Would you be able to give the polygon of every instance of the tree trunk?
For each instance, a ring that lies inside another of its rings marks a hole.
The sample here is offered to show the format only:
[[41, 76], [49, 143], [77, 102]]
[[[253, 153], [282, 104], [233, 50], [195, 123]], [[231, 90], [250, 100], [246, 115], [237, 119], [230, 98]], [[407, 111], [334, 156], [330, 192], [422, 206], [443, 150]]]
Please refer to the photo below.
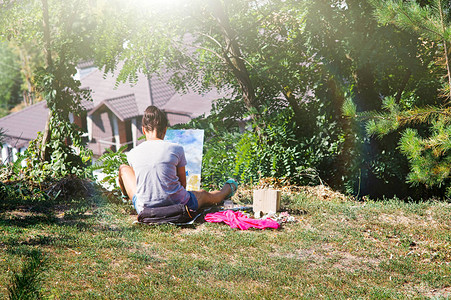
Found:
[[52, 117], [52, 111], [50, 110], [48, 114], [48, 115], [43, 135], [40, 155], [41, 161], [49, 161], [50, 159], [50, 154], [48, 144], [50, 142], [51, 134], [50, 128], [50, 124]]
[[[45, 48], [46, 60], [47, 67], [52, 70], [53, 64], [51, 53], [51, 43], [50, 28], [49, 19], [48, 4], [47, 0], [41, 0], [43, 9], [43, 28]], [[42, 161], [48, 160], [50, 156], [49, 153], [49, 149], [48, 144], [50, 140], [51, 134], [51, 122], [52, 114], [51, 109], [49, 106], [50, 111], [47, 120], [42, 140], [40, 157]], [[46, 99], [48, 104], [48, 99]]]
[[[343, 190], [345, 189], [345, 181], [351, 177], [353, 171], [354, 157], [354, 151], [356, 144], [355, 133], [350, 119], [342, 117], [340, 114], [337, 119], [339, 125], [343, 131], [344, 137], [343, 149], [338, 153], [336, 162], [337, 174], [334, 174], [331, 178], [330, 184], [333, 186]], [[327, 79], [328, 93], [336, 112], [341, 113], [345, 99], [335, 78], [331, 77]]]
[[27, 53], [24, 49], [19, 46], [16, 46], [17, 50], [19, 53], [20, 59], [22, 64], [21, 69], [21, 73], [23, 74], [25, 82], [27, 86], [27, 90], [23, 92], [23, 101], [26, 107], [27, 106], [34, 104], [34, 90], [32, 80], [32, 74], [30, 62], [29, 57]]
[[[444, 49], [445, 63], [447, 72], [448, 84], [449, 92], [448, 96], [448, 100], [450, 100], [451, 98], [451, 73], [449, 60], [447, 40], [443, 40]], [[445, 35], [446, 30], [444, 16], [442, 8], [442, 1], [439, 1], [439, 9], [441, 21], [443, 35]]]
[[295, 119], [296, 123], [299, 127], [303, 126], [302, 121], [303, 112], [297, 100], [293, 94], [291, 90], [284, 89], [283, 92], [284, 95], [290, 106], [293, 110], [295, 114]]
[[449, 90], [448, 99], [451, 99], [451, 73], [449, 61], [448, 54], [448, 50], [446, 41], [444, 41], [444, 51], [446, 67], [447, 68], [448, 86]]
[[400, 87], [398, 91], [395, 96], [396, 103], [400, 104], [399, 103], [401, 99], [402, 94], [406, 87], [411, 75], [411, 73], [410, 69], [408, 69], [404, 77]]
[[365, 64], [356, 69], [356, 70], [353, 74], [356, 83], [354, 88], [355, 94], [355, 102], [357, 106], [360, 111], [369, 111], [376, 110], [380, 108], [380, 106], [376, 100], [379, 96], [376, 90], [374, 85], [375, 77], [373, 73], [372, 68], [369, 64]]
[[50, 26], [49, 15], [48, 4], [47, 0], [41, 0], [43, 8], [43, 30], [45, 47], [44, 49], [46, 57], [46, 63], [49, 68], [53, 67], [53, 62], [51, 54], [51, 43]]
[[260, 113], [259, 106], [256, 97], [254, 88], [244, 61], [242, 57], [240, 47], [236, 40], [236, 35], [230, 25], [229, 18], [222, 3], [219, 0], [211, 5], [214, 17], [217, 19], [218, 23], [226, 44], [223, 54], [224, 59], [234, 74], [239, 84], [243, 94], [243, 99], [253, 121], [257, 121], [257, 118]]

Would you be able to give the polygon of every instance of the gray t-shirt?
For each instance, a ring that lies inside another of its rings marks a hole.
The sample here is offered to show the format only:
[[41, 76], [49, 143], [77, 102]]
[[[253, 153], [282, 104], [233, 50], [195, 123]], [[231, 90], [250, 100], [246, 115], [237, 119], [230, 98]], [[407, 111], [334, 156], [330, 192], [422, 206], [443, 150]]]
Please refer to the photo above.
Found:
[[183, 147], [180, 145], [160, 140], [152, 140], [143, 142], [128, 153], [127, 157], [129, 164], [134, 170], [136, 176], [137, 184], [136, 200], [135, 205], [138, 213], [145, 207], [158, 207], [176, 204], [185, 204], [188, 202], [190, 195], [181, 184], [177, 175], [177, 168], [187, 165]]

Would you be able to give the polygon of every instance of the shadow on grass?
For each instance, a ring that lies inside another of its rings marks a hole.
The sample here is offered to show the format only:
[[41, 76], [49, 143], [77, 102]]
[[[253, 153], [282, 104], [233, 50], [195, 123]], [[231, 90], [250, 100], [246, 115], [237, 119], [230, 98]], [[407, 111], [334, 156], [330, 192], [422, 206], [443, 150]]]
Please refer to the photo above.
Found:
[[7, 198], [2, 198], [0, 201], [0, 211], [8, 211], [26, 208], [37, 212], [45, 212], [52, 208], [56, 203], [56, 201], [52, 199], [32, 200], [27, 199]]
[[85, 212], [95, 206], [95, 196], [99, 196], [99, 190], [88, 180], [83, 180], [73, 176], [67, 176], [67, 177], [54, 181], [45, 182], [45, 186], [38, 185], [34, 182], [16, 181], [0, 182], [0, 223], [17, 226], [28, 226], [43, 223], [54, 223], [59, 221], [63, 215], [65, 219], [77, 220], [87, 218]]
[[13, 255], [26, 255], [30, 248], [35, 248], [35, 246], [51, 246], [59, 248], [70, 248], [77, 244], [77, 239], [71, 235], [65, 234], [59, 234], [54, 236], [46, 235], [38, 235], [30, 237], [23, 239], [18, 238], [18, 236], [12, 236], [4, 240], [1, 244], [5, 249], [3, 251]]
[[41, 299], [42, 297], [40, 293], [41, 280], [40, 276], [44, 266], [45, 260], [41, 252], [36, 250], [32, 250], [25, 256], [27, 256], [26, 260], [22, 264], [21, 270], [14, 272], [7, 287], [8, 295], [10, 300], [21, 299]]
[[7, 226], [28, 227], [33, 226], [39, 224], [51, 224], [57, 222], [57, 218], [52, 214], [37, 214], [39, 215], [31, 214], [21, 214], [21, 212], [14, 211], [16, 212], [12, 212], [4, 213], [0, 216], [0, 226]]
[[[0, 204], [0, 226], [7, 226], [28, 227], [40, 224], [71, 224], [77, 224], [78, 221], [87, 220], [93, 216], [84, 214], [95, 206], [92, 199], [81, 199], [67, 201], [59, 201], [51, 199], [39, 201], [19, 201], [15, 203], [6, 202], [2, 198]], [[83, 223], [80, 223], [80, 227], [84, 227]]]

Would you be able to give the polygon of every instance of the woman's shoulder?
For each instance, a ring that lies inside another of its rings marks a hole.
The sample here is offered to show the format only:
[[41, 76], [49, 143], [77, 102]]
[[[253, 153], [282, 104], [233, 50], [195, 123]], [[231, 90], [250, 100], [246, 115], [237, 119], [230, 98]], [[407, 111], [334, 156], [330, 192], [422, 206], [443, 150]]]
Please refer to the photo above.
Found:
[[165, 140], [166, 147], [170, 149], [173, 149], [175, 151], [183, 151], [183, 146], [177, 143], [166, 141]]
[[145, 141], [136, 147], [129, 151], [132, 152], [138, 152], [142, 151], [157, 150], [158, 152], [158, 149], [171, 152], [175, 152], [184, 151], [182, 145], [172, 142], [167, 141], [163, 141], [159, 140], [161, 141]]

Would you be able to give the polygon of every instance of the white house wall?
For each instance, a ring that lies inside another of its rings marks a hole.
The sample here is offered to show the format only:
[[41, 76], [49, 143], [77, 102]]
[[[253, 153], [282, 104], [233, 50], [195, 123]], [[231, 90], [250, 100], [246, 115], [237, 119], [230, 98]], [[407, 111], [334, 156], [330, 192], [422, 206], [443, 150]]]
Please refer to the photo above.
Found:
[[[4, 164], [17, 161], [19, 155], [23, 155], [27, 148], [27, 147], [16, 148], [8, 144], [2, 144], [1, 147], [1, 163]], [[24, 159], [21, 163], [22, 166], [26, 166], [26, 162]]]
[[9, 162], [8, 151], [8, 145], [6, 144], [2, 144], [1, 155], [1, 159], [3, 164], [5, 164]]
[[135, 118], [134, 117], [131, 121], [131, 130], [132, 134], [133, 148], [137, 146], [137, 138], [138, 140], [137, 134], [138, 136], [137, 119]]

